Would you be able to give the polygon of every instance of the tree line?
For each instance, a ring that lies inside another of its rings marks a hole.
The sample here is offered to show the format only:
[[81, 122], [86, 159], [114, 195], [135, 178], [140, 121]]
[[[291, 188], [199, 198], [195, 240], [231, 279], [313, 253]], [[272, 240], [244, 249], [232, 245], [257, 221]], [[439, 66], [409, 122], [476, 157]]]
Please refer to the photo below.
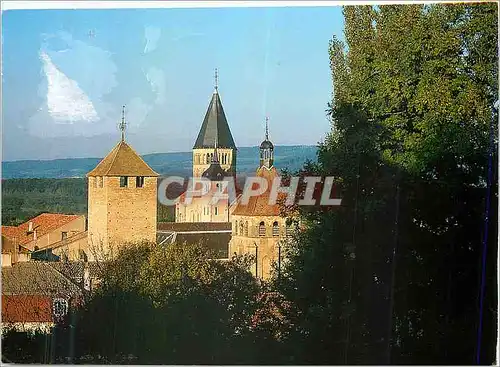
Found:
[[334, 176], [343, 206], [331, 209], [302, 207], [286, 208], [301, 229], [282, 246], [286, 260], [269, 283], [256, 282], [247, 270], [253, 260], [250, 256], [215, 263], [203, 246], [175, 244], [164, 248], [139, 244], [124, 250], [117, 259], [107, 265], [102, 284], [75, 317], [77, 324], [75, 337], [65, 337], [61, 356], [74, 349], [74, 360], [90, 363], [227, 364], [490, 364], [494, 362], [497, 316], [496, 242], [498, 235], [498, 158], [497, 145], [498, 97], [497, 30], [498, 13], [496, 4], [434, 4], [343, 7], [346, 44], [333, 37], [329, 49], [334, 95], [326, 111], [333, 128], [319, 148], [317, 161], [306, 163], [298, 175]]

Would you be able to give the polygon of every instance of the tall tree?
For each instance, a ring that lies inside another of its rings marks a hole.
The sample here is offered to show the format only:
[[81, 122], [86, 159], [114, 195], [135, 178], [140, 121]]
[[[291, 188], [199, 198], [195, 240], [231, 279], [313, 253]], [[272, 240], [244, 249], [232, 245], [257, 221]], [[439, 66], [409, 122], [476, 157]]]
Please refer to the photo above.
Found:
[[[498, 99], [497, 30], [497, 9], [493, 4], [452, 5], [357, 6], [344, 8], [347, 48], [335, 38], [330, 42], [330, 58], [333, 81], [334, 98], [328, 109], [333, 129], [320, 147], [318, 163], [313, 167], [317, 174], [337, 176], [340, 191], [343, 198], [342, 207], [332, 211], [302, 211], [301, 218], [306, 230], [289, 244], [290, 260], [280, 289], [299, 306], [300, 314], [296, 336], [303, 341], [302, 359], [317, 363], [474, 363], [478, 344], [478, 323], [469, 321], [478, 319], [484, 215], [489, 154], [497, 161], [496, 152], [491, 152], [491, 138], [496, 139], [496, 130], [490, 133], [491, 120], [499, 117], [492, 104]], [[496, 208], [491, 207], [488, 259], [495, 259]], [[495, 280], [486, 276], [488, 306], [495, 298]], [[497, 316], [483, 307], [489, 325]], [[482, 362], [492, 362], [490, 349], [482, 354]], [[492, 197], [496, 197], [497, 188], [493, 177]], [[491, 270], [494, 263], [490, 260], [486, 265]]]

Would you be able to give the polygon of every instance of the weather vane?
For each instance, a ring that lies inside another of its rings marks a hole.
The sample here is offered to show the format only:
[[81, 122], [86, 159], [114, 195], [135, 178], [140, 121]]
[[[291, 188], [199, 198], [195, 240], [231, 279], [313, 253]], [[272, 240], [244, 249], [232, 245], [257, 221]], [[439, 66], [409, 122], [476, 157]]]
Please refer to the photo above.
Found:
[[265, 135], [265, 139], [268, 140], [268, 124], [269, 118], [267, 115], [265, 119], [266, 124]]
[[215, 90], [218, 90], [218, 70], [219, 69], [215, 68], [215, 76], [214, 74], [215, 80]]
[[124, 141], [124, 135], [126, 127], [125, 116], [125, 106], [122, 106], [122, 117], [120, 125], [119, 123], [119, 128], [121, 131], [121, 140]]

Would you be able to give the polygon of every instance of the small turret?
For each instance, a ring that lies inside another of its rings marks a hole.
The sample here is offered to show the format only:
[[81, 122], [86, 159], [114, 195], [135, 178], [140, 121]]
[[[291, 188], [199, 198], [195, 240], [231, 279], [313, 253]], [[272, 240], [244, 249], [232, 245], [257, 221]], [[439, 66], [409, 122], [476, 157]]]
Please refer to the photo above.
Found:
[[260, 167], [265, 167], [269, 169], [273, 167], [274, 159], [274, 146], [270, 140], [269, 139], [268, 122], [269, 118], [267, 116], [266, 118], [266, 122], [265, 139], [260, 145]]

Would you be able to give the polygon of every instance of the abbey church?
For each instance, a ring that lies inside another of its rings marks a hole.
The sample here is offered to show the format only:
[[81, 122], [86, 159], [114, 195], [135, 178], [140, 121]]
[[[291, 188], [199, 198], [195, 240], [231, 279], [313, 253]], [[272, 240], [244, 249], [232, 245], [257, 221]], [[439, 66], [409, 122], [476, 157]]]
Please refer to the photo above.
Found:
[[[224, 178], [237, 176], [237, 150], [219, 93], [216, 74], [215, 87], [192, 152], [192, 177], [203, 177], [210, 181], [209, 194], [198, 196], [183, 192], [175, 206], [175, 222], [157, 222], [159, 176], [134, 150], [125, 139], [125, 114], [122, 110], [121, 138], [107, 156], [88, 174], [88, 210], [86, 224], [83, 216], [65, 216], [58, 214], [43, 214], [25, 224], [29, 231], [20, 227], [3, 228], [2, 233], [11, 233], [3, 240], [26, 244], [22, 247], [35, 259], [48, 253], [57, 258], [90, 262], [112, 258], [122, 245], [144, 241], [167, 245], [174, 242], [201, 242], [215, 251], [219, 259], [227, 259], [236, 254], [249, 254], [255, 256], [256, 261], [250, 270], [257, 278], [266, 279], [270, 277], [273, 263], [279, 267], [281, 262], [281, 241], [287, 234], [285, 219], [281, 217], [278, 205], [268, 205], [271, 183], [279, 175], [274, 165], [274, 147], [269, 138], [267, 117], [266, 122], [265, 138], [260, 145], [260, 164], [255, 168], [256, 176], [264, 178], [270, 183], [267, 191], [259, 196], [251, 197], [247, 204], [240, 203], [241, 188], [236, 187], [236, 198], [223, 199], [212, 205], [211, 197], [221, 189]], [[12, 254], [11, 260], [22, 257]]]

